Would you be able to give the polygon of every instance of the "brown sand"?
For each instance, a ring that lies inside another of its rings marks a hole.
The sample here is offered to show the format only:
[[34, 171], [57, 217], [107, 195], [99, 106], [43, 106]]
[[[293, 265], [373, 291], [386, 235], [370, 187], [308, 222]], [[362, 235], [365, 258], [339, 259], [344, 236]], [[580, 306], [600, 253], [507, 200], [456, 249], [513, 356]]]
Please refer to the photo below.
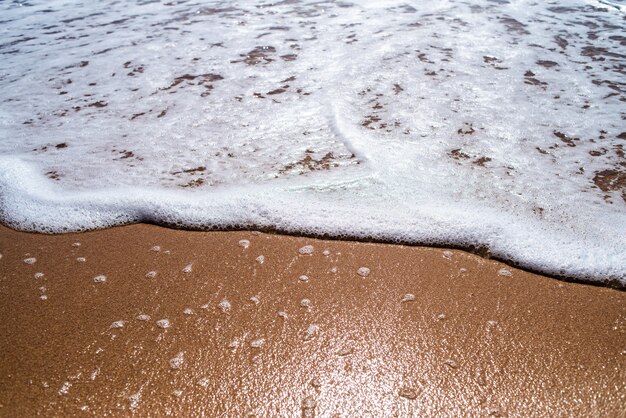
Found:
[[[562, 282], [521, 271], [462, 251], [321, 240], [245, 232], [183, 232], [142, 224], [97, 232], [51, 236], [21, 233], [0, 227], [0, 416], [132, 415], [147, 416], [346, 416], [624, 416], [626, 373], [626, 293], [611, 289]], [[308, 243], [314, 247], [313, 255], [300, 255], [298, 250]], [[371, 270], [366, 278], [356, 273], [363, 265]], [[169, 319], [170, 328], [159, 328], [157, 320]], [[243, 238], [251, 242], [247, 249], [237, 244]], [[106, 282], [93, 282], [98, 275], [106, 275]], [[150, 315], [150, 320], [137, 320], [139, 314]], [[149, 271], [157, 271], [156, 278], [145, 277]], [[34, 265], [23, 261], [35, 256]]]

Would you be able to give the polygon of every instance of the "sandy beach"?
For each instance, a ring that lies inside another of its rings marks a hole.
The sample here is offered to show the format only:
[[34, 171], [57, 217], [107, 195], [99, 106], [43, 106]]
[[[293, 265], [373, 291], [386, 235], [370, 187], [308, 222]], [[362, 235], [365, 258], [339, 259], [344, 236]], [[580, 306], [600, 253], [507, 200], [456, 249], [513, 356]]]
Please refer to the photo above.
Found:
[[248, 232], [188, 232], [147, 225], [134, 225], [87, 233], [48, 236], [0, 228], [0, 353], [0, 416], [319, 416], [622, 416], [626, 397], [626, 294], [615, 289], [563, 282], [518, 270], [507, 265], [458, 250], [324, 240]]

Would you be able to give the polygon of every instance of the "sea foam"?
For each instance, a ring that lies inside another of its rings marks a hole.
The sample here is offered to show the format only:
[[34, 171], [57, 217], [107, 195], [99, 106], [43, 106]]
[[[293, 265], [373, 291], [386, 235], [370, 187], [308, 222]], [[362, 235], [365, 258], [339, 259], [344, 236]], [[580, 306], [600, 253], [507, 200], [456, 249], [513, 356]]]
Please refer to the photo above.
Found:
[[77, 231], [145, 221], [186, 228], [265, 228], [294, 233], [427, 244], [487, 247], [493, 255], [541, 272], [580, 278], [626, 282], [626, 205], [624, 81], [624, 6], [615, 1], [567, 0], [557, 2], [475, 0], [468, 2], [445, 0], [410, 3], [392, 0], [262, 2], [74, 2], [70, 8], [61, 0], [1, 3], [3, 39], [0, 52], [0, 220], [18, 229], [52, 233]]

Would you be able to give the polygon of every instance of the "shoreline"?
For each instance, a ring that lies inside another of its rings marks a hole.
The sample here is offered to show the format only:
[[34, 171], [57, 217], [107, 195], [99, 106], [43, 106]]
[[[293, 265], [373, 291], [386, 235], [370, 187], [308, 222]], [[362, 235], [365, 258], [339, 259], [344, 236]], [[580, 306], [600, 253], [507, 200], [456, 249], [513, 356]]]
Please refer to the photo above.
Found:
[[416, 248], [426, 248], [461, 251], [489, 260], [495, 261], [525, 272], [538, 275], [562, 282], [614, 289], [620, 291], [626, 291], [626, 282], [622, 283], [617, 279], [606, 278], [598, 279], [587, 277], [578, 277], [546, 272], [524, 266], [512, 259], [501, 257], [492, 253], [487, 245], [474, 245], [438, 244], [397, 240], [397, 241], [346, 235], [338, 236], [326, 234], [299, 233], [273, 228], [266, 228], [255, 225], [248, 225], [240, 227], [232, 227], [182, 228], [174, 224], [146, 222], [143, 221], [117, 225], [111, 227], [91, 229], [77, 232], [73, 231], [61, 233], [52, 233], [17, 229], [0, 222], [0, 228], [5, 228], [16, 232], [49, 236], [90, 233], [123, 227], [127, 227], [135, 225], [146, 225], [173, 230], [194, 233], [229, 232], [241, 232], [260, 233], [277, 236], [304, 238], [319, 240], [368, 244], [393, 245]]
[[411, 415], [464, 414], [501, 416], [556, 415], [618, 415], [624, 402], [626, 359], [623, 343], [626, 332], [626, 293], [612, 288], [557, 281], [458, 250], [330, 240], [250, 232], [192, 232], [141, 224], [75, 234], [47, 235], [19, 232], [0, 226], [0, 349], [7, 359], [0, 366], [0, 414], [16, 415], [135, 414], [295, 416]]

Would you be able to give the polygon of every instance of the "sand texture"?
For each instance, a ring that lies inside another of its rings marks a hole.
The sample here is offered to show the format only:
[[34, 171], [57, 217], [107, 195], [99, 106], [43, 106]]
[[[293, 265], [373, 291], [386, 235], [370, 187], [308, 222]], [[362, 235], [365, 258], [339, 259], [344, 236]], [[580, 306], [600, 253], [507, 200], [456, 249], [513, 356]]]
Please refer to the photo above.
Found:
[[322, 240], [247, 232], [186, 232], [148, 225], [135, 225], [88, 233], [47, 236], [0, 229], [0, 416], [252, 416], [327, 417], [376, 416], [623, 416], [626, 400], [626, 293], [617, 290], [556, 281], [456, 250]]

